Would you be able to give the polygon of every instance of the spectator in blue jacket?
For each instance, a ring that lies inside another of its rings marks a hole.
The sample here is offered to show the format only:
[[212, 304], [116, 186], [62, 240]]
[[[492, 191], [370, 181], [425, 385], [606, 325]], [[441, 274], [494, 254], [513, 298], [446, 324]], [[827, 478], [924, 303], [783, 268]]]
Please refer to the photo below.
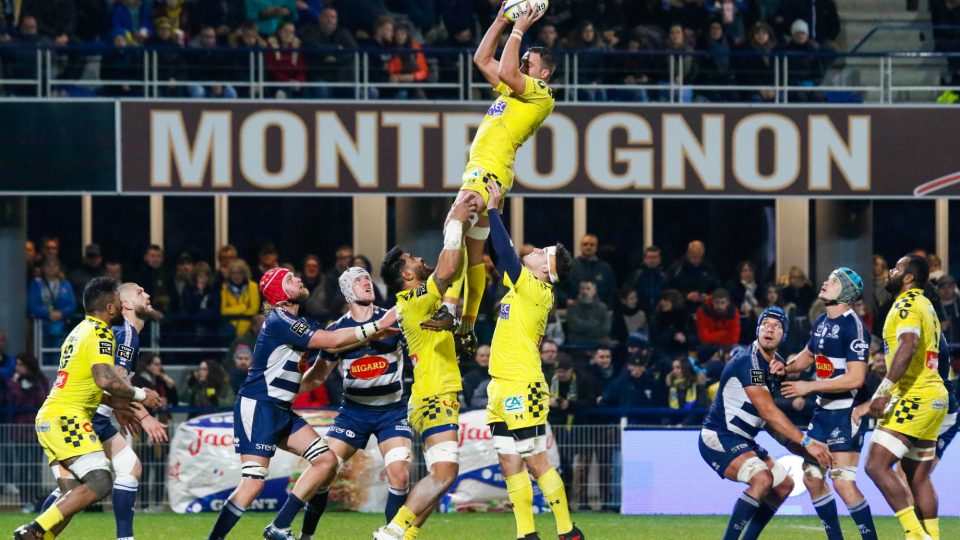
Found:
[[41, 275], [30, 282], [28, 294], [28, 308], [29, 314], [32, 318], [44, 321], [43, 328], [44, 346], [54, 346], [58, 345], [65, 332], [66, 320], [73, 316], [76, 310], [76, 300], [73, 289], [69, 281], [65, 278], [59, 260], [51, 257], [46, 259], [41, 268]]
[[[648, 364], [652, 359], [652, 350], [648, 348], [641, 353], [633, 355], [629, 361], [625, 370], [607, 386], [599, 402], [599, 406], [616, 408], [655, 407], [663, 405], [657, 402], [657, 398], [660, 393], [658, 381], [648, 373]], [[661, 420], [659, 416], [650, 416], [634, 414], [628, 414], [630, 424], [659, 424]]]
[[114, 4], [111, 13], [111, 23], [112, 33], [119, 33], [127, 36], [128, 41], [141, 43], [153, 35], [154, 30], [152, 13], [153, 9], [153, 0], [121, 0]]

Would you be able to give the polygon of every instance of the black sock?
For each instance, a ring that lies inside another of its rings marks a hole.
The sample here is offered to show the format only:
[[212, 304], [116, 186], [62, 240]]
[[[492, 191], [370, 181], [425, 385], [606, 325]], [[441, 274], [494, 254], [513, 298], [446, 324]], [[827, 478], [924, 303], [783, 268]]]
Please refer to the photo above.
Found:
[[301, 531], [301, 535], [314, 535], [319, 521], [326, 508], [328, 499], [328, 488], [317, 492], [315, 494], [305, 506], [305, 511]]

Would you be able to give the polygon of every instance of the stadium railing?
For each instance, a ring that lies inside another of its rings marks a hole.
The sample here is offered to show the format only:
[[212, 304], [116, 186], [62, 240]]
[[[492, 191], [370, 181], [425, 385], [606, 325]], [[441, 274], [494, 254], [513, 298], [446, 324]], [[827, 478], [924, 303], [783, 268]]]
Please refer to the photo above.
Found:
[[[350, 100], [401, 99], [472, 100], [489, 87], [472, 64], [472, 50], [442, 48], [406, 49], [297, 49], [306, 58], [302, 82], [273, 80], [267, 56], [278, 51], [267, 49], [217, 48], [117, 48], [93, 45], [64, 48], [3, 43], [0, 47], [3, 95], [15, 97], [116, 97], [169, 99], [199, 97], [197, 88], [230, 87], [240, 99], [273, 99], [281, 89], [286, 97], [301, 99], [343, 99]], [[950, 79], [948, 64], [956, 63], [960, 53], [934, 52], [819, 52], [814, 54], [777, 51], [764, 55], [773, 61], [760, 72], [744, 72], [741, 61], [760, 54], [740, 51], [725, 53], [654, 51], [558, 51], [559, 65], [551, 84], [560, 101], [667, 102], [744, 102], [791, 103], [799, 99], [817, 102], [868, 103], [930, 102], [950, 86], [936, 84]], [[429, 76], [418, 82], [392, 82], [384, 66], [391, 57], [422, 54], [429, 68]], [[806, 80], [797, 74], [797, 66], [814, 59], [822, 66], [822, 79]], [[916, 84], [918, 77], [900, 77], [904, 71], [924, 71], [919, 81], [933, 84]], [[645, 84], [626, 84], [627, 77], [648, 76]], [[752, 85], [734, 79], [733, 74], [751, 76]], [[714, 60], [724, 58], [728, 68], [716, 68]]]

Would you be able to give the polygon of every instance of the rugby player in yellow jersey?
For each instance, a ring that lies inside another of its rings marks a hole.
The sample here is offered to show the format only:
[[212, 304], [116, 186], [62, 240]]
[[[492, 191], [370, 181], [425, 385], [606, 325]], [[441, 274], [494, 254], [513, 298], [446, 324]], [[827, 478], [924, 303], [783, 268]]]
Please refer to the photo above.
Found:
[[50, 463], [56, 462], [72, 474], [72, 478], [56, 474], [63, 495], [34, 521], [17, 529], [13, 535], [15, 540], [53, 538], [71, 517], [111, 493], [113, 479], [100, 441], [93, 431], [92, 416], [100, 403], [105, 389], [113, 398], [137, 401], [147, 408], [156, 408], [159, 397], [153, 390], [132, 387], [113, 366], [116, 342], [110, 326], [122, 322], [122, 309], [115, 279], [99, 277], [89, 281], [83, 292], [83, 301], [86, 318], [72, 330], [62, 345], [58, 375], [51, 391], [37, 414], [34, 428], [40, 443]]
[[[396, 291], [396, 313], [403, 337], [407, 356], [414, 367], [414, 380], [408, 405], [408, 421], [423, 441], [425, 465], [430, 473], [415, 485], [391, 522], [373, 533], [376, 540], [416, 538], [420, 528], [437, 503], [453, 484], [459, 471], [458, 421], [459, 405], [456, 394], [463, 388], [452, 334], [422, 328], [421, 324], [438, 310], [446, 286], [462, 272], [462, 234], [449, 234], [444, 236], [444, 244], [435, 269], [427, 265], [421, 257], [416, 257], [396, 246], [387, 253], [381, 268], [381, 276], [390, 289]], [[465, 204], [456, 203], [450, 215], [455, 220], [465, 220], [473, 210]]]
[[492, 342], [489, 372], [492, 378], [487, 388], [488, 400], [488, 419], [516, 521], [518, 538], [525, 540], [537, 539], [532, 510], [533, 494], [529, 473], [533, 474], [553, 512], [560, 540], [584, 540], [584, 535], [571, 521], [562, 479], [549, 461], [546, 451], [546, 422], [549, 404], [549, 392], [540, 362], [539, 345], [545, 331], [548, 315], [555, 303], [554, 286], [567, 277], [572, 266], [572, 255], [560, 244], [536, 249], [520, 260], [500, 217], [498, 206], [502, 196], [501, 188], [494, 182], [486, 186], [489, 193], [491, 238], [508, 291], [501, 301], [497, 323]]
[[[554, 108], [553, 92], [547, 85], [556, 67], [556, 56], [546, 47], [530, 47], [520, 60], [520, 45], [523, 34], [546, 12], [528, 8], [516, 22], [499, 61], [494, 58], [500, 35], [509, 23], [505, 17], [501, 6], [500, 14], [493, 22], [480, 43], [474, 57], [474, 63], [499, 96], [490, 106], [473, 141], [457, 201], [479, 209], [488, 208], [486, 183], [498, 183], [505, 194], [513, 187], [515, 151], [534, 134]], [[485, 285], [485, 272], [483, 262], [484, 245], [489, 233], [489, 222], [485, 210], [474, 225], [465, 219], [463, 226], [448, 215], [446, 227], [464, 227], [466, 239], [467, 265], [463, 279], [456, 281], [445, 293], [444, 306], [429, 324], [435, 327], [453, 327], [458, 299], [463, 291], [464, 299], [462, 322], [457, 332], [457, 347], [469, 357], [475, 353], [477, 342], [473, 329]]]
[[[900, 259], [890, 273], [887, 290], [898, 295], [884, 322], [883, 337], [888, 372], [870, 401], [854, 410], [854, 421], [867, 412], [880, 420], [873, 436], [866, 465], [867, 473], [881, 491], [902, 525], [907, 539], [939, 539], [937, 495], [930, 478], [934, 462], [938, 431], [948, 409], [948, 393], [938, 372], [939, 349], [941, 329], [934, 307], [922, 292], [929, 275], [929, 265], [925, 257], [909, 254]], [[909, 484], [905, 486], [892, 466], [899, 461]]]

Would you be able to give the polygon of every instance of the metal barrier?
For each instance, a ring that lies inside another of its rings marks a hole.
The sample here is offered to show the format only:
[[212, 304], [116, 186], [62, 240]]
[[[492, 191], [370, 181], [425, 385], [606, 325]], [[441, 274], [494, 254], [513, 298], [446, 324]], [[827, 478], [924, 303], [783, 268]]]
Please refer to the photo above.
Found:
[[[14, 96], [45, 97], [72, 93], [68, 89], [84, 89], [78, 94], [117, 97], [165, 98], [210, 97], [214, 87], [220, 88], [218, 97], [264, 100], [281, 96], [302, 99], [414, 99], [473, 100], [481, 97], [476, 91], [491, 89], [472, 62], [473, 50], [439, 48], [366, 50], [297, 48], [306, 59], [302, 71], [303, 81], [280, 81], [272, 74], [268, 57], [290, 50], [198, 48], [118, 48], [99, 46], [79, 46], [64, 48], [0, 44], [0, 63], [5, 64], [0, 84]], [[938, 93], [951, 88], [927, 83], [950, 79], [947, 67], [960, 53], [929, 52], [845, 53], [826, 52], [800, 53], [777, 51], [766, 54], [739, 51], [720, 54], [697, 51], [558, 51], [559, 65], [551, 85], [560, 101], [657, 101], [673, 103], [695, 101], [788, 103], [800, 100], [881, 103], [931, 101]], [[405, 82], [392, 81], [384, 66], [388, 60], [403, 55], [423, 56], [430, 73], [423, 81]], [[752, 72], [753, 84], [734, 83], [733, 73], [744, 73], [740, 60], [759, 56], [768, 59], [768, 67]], [[809, 81], [797, 78], [796, 64], [814, 59], [823, 67], [823, 80]], [[690, 80], [686, 68], [692, 65], [701, 67], [701, 80]], [[716, 72], [712, 61], [725, 58], [728, 68]], [[644, 84], [627, 83], [628, 78], [642, 74], [648, 79]], [[901, 75], [920, 69], [920, 77]]]

